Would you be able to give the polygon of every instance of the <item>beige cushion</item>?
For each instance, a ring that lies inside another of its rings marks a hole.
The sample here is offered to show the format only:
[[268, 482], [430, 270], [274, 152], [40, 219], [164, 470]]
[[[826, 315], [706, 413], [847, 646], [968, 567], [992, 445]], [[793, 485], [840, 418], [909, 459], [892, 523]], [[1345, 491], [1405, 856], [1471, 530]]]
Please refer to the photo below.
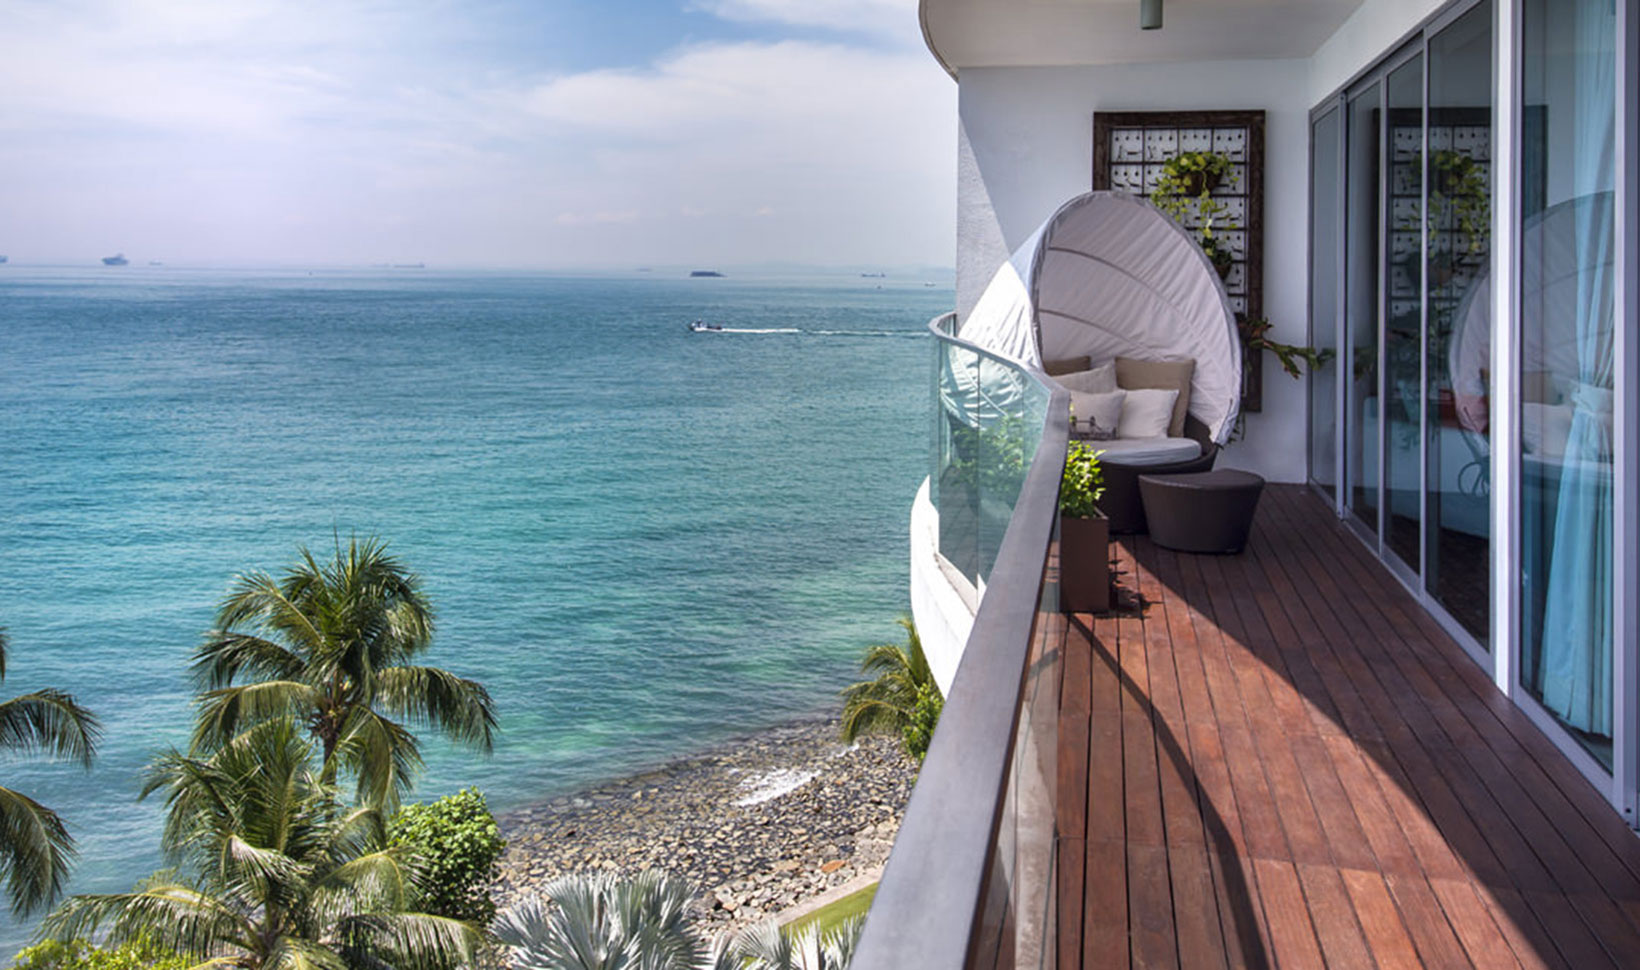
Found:
[[1115, 439], [1119, 427], [1124, 398], [1127, 392], [1118, 389], [1107, 393], [1086, 393], [1078, 391], [1069, 392], [1077, 432], [1086, 434], [1094, 440]]
[[1050, 376], [1056, 376], [1086, 370], [1091, 367], [1091, 360], [1090, 356], [1084, 356], [1047, 360], [1043, 360], [1043, 371]]
[[1182, 437], [1189, 408], [1191, 383], [1195, 364], [1195, 360], [1149, 361], [1118, 357], [1114, 361], [1117, 386], [1127, 390], [1146, 389], [1169, 389], [1178, 391], [1166, 434], [1171, 437]]
[[1061, 375], [1055, 378], [1056, 382], [1070, 391], [1086, 393], [1109, 393], [1118, 390], [1119, 386], [1114, 362], [1108, 362], [1096, 368]]
[[1133, 389], [1126, 392], [1117, 429], [1117, 437], [1127, 439], [1144, 439], [1169, 437], [1168, 428], [1179, 393], [1171, 389]]

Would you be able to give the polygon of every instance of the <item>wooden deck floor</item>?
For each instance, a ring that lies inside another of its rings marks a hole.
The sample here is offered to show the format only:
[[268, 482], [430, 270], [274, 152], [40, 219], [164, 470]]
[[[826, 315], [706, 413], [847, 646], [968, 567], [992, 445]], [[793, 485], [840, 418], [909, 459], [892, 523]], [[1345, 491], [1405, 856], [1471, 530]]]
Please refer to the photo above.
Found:
[[1120, 583], [1143, 598], [1127, 615], [1067, 618], [1059, 732], [1059, 970], [1081, 967], [1565, 967], [1640, 967], [1640, 840], [1536, 728], [1309, 492], [1292, 486], [1266, 489], [1249, 551], [1237, 557], [1175, 555], [1141, 538], [1122, 541]]

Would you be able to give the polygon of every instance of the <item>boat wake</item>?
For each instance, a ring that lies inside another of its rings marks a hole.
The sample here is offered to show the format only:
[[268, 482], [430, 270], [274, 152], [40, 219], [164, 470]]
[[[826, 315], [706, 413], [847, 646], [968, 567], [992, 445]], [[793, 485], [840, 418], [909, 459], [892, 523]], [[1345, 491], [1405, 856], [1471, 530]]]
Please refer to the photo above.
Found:
[[921, 337], [922, 333], [914, 331], [831, 330], [815, 330], [796, 328], [743, 328], [710, 326], [692, 330], [698, 333], [757, 335], [798, 335], [864, 337]]

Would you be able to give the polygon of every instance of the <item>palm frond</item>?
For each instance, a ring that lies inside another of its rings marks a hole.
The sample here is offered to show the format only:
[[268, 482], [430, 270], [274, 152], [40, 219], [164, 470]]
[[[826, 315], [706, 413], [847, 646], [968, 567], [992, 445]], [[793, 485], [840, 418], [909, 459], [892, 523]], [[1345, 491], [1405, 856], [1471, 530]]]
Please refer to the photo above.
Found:
[[318, 690], [306, 683], [294, 680], [270, 680], [255, 683], [218, 688], [201, 694], [197, 702], [196, 722], [190, 742], [192, 750], [199, 752], [209, 751], [224, 745], [250, 725], [274, 719], [308, 712], [317, 706], [321, 695]]
[[341, 955], [324, 945], [288, 935], [279, 938], [260, 963], [260, 970], [353, 970]]
[[342, 735], [332, 756], [335, 763], [357, 777], [357, 798], [365, 805], [392, 808], [409, 791], [423, 764], [417, 739], [400, 725], [362, 705], [352, 708], [342, 728]]
[[396, 666], [380, 670], [376, 677], [376, 702], [387, 713], [436, 727], [456, 741], [472, 745], [487, 753], [491, 750], [496, 721], [493, 702], [487, 690], [478, 682], [461, 678], [440, 668], [421, 666]]
[[[286, 587], [265, 573], [257, 571], [236, 576], [229, 593], [219, 607], [215, 626], [223, 632], [244, 624], [279, 635], [305, 652], [316, 650], [324, 640], [324, 633], [304, 610], [299, 598], [291, 598]], [[196, 664], [202, 658], [196, 653]]]
[[347, 920], [339, 929], [342, 938], [348, 942], [347, 950], [372, 954], [397, 970], [442, 970], [471, 964], [484, 941], [484, 934], [472, 924], [445, 917], [416, 913], [392, 913], [358, 916]]
[[0, 748], [24, 752], [41, 752], [78, 761], [86, 768], [90, 767], [101, 732], [99, 720], [89, 709], [77, 703], [71, 695], [55, 689], [43, 689], [0, 702]]
[[140, 937], [193, 958], [203, 960], [219, 954], [220, 947], [228, 946], [253, 954], [257, 946], [257, 934], [245, 916], [211, 896], [179, 882], [155, 880], [130, 893], [72, 896], [44, 919], [40, 932], [43, 936], [60, 939], [91, 938], [105, 928], [110, 942], [121, 943]]
[[257, 680], [299, 680], [305, 664], [300, 656], [277, 643], [254, 635], [226, 630], [214, 630], [207, 634], [209, 640], [196, 651], [191, 667], [200, 686], [210, 689], [226, 687], [242, 672]]
[[0, 787], [0, 875], [4, 876], [12, 910], [20, 915], [28, 915], [54, 901], [64, 889], [71, 859], [74, 853], [73, 842], [60, 818], [48, 808], [25, 795], [8, 788]]

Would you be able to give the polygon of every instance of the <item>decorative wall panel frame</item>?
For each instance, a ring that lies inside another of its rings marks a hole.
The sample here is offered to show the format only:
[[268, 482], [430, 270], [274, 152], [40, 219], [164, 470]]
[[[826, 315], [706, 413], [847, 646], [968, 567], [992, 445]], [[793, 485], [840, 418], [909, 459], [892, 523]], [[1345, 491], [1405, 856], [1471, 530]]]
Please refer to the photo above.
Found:
[[[1224, 281], [1233, 311], [1252, 320], [1263, 317], [1264, 111], [1214, 110], [1174, 112], [1094, 112], [1092, 188], [1147, 196], [1155, 186], [1167, 161], [1182, 152], [1211, 150], [1226, 156], [1232, 164], [1230, 173], [1212, 193], [1213, 199], [1228, 208], [1231, 221], [1240, 228], [1228, 231], [1214, 230], [1236, 257]], [[1262, 392], [1262, 355], [1252, 355], [1243, 394], [1242, 410], [1260, 411]]]

